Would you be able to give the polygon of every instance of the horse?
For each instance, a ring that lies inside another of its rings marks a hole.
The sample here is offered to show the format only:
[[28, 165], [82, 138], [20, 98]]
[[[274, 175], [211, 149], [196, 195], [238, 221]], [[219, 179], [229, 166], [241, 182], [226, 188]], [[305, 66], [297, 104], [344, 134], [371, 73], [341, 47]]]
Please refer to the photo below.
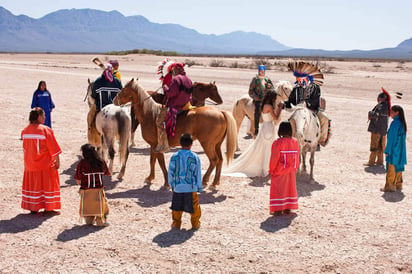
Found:
[[[233, 159], [236, 146], [236, 123], [231, 113], [223, 110], [219, 110], [210, 106], [196, 108], [178, 115], [174, 137], [169, 137], [169, 147], [179, 146], [180, 136], [184, 133], [188, 133], [192, 135], [194, 140], [198, 140], [209, 160], [209, 166], [203, 177], [202, 183], [206, 187], [212, 172], [215, 168], [215, 174], [211, 188], [213, 188], [220, 184], [220, 179], [223, 160], [221, 145], [226, 136], [226, 158], [228, 163]], [[142, 137], [150, 146], [150, 174], [144, 181], [150, 184], [155, 177], [155, 163], [157, 159], [163, 173], [165, 182], [163, 186], [168, 187], [168, 180], [164, 157], [164, 153], [155, 153], [154, 150], [157, 145], [157, 132], [156, 119], [162, 107], [162, 105], [155, 102], [138, 81], [132, 78], [117, 95], [113, 100], [115, 105], [122, 105], [131, 102], [137, 119], [141, 126]]]
[[[237, 127], [237, 132], [239, 135], [239, 130], [242, 122], [245, 116], [250, 119], [250, 126], [249, 131], [246, 133], [253, 136], [255, 130], [254, 127], [254, 115], [255, 107], [252, 99], [249, 95], [245, 95], [235, 102], [232, 111], [232, 113], [236, 121]], [[275, 91], [278, 95], [274, 106], [276, 108], [279, 102], [287, 100], [293, 88], [292, 84], [288, 81], [280, 80], [275, 85]]]
[[[125, 173], [126, 165], [129, 153], [129, 142], [131, 127], [131, 119], [129, 113], [129, 111], [124, 108], [110, 104], [102, 108], [101, 111], [96, 114], [95, 122], [97, 131], [99, 136], [95, 136], [90, 139], [94, 140], [92, 145], [96, 146], [97, 150], [104, 160], [107, 161], [107, 156], [109, 156], [109, 167], [110, 175], [113, 175], [113, 164], [115, 153], [114, 146], [117, 139], [119, 142], [119, 153], [121, 168], [117, 179], [122, 179]], [[88, 84], [87, 95], [89, 108], [95, 105], [94, 98], [91, 97], [91, 89], [94, 83], [88, 80], [89, 86]]]
[[[194, 82], [192, 86], [192, 105], [197, 107], [204, 106], [207, 98], [210, 98], [214, 103], [218, 105], [224, 103], [219, 93], [215, 82], [207, 83]], [[134, 114], [134, 110], [132, 106], [130, 115], [132, 119], [131, 138], [131, 146], [135, 146], [134, 138], [135, 132], [139, 124]], [[146, 91], [151, 95], [155, 102], [161, 104], [165, 104], [165, 96], [164, 94], [151, 91]]]
[[310, 150], [310, 179], [313, 180], [313, 170], [315, 159], [315, 153], [317, 149], [318, 143], [320, 136], [320, 123], [316, 113], [312, 111], [307, 108], [305, 102], [296, 106], [292, 109], [293, 113], [290, 118], [291, 123], [294, 124], [294, 129], [295, 135], [299, 142], [300, 160], [299, 175], [302, 171], [306, 172], [306, 153]]

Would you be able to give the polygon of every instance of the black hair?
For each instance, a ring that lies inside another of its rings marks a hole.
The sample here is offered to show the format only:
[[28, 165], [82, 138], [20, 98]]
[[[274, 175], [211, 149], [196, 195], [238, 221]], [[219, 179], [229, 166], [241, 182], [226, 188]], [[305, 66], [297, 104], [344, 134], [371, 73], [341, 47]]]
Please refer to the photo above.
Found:
[[272, 90], [268, 90], [265, 94], [262, 100], [261, 107], [261, 111], [262, 111], [265, 104], [269, 104], [273, 106], [274, 107], [273, 105], [277, 97], [277, 96], [276, 92]]
[[95, 147], [90, 144], [85, 144], [81, 146], [81, 148], [82, 154], [84, 159], [89, 163], [91, 167], [96, 169], [103, 170], [103, 161], [99, 156], [95, 148]]
[[43, 80], [41, 80], [38, 84], [37, 90], [40, 90], [41, 83], [42, 85], [44, 83], [46, 86], [45, 90], [48, 91], [47, 89], [47, 85], [45, 81]]
[[390, 110], [395, 111], [399, 113], [398, 115], [401, 122], [403, 126], [406, 134], [407, 131], [407, 127], [405, 118], [404, 113], [404, 111], [402, 107], [398, 105], [395, 105], [390, 108], [392, 109]]
[[292, 128], [290, 122], [281, 122], [279, 126], [278, 132], [278, 136], [281, 137], [291, 137], [292, 135]]
[[193, 141], [192, 135], [187, 133], [185, 133], [181, 135], [180, 139], [180, 143], [182, 147], [190, 147], [192, 145]]
[[39, 107], [36, 107], [32, 109], [29, 114], [29, 119], [30, 123], [36, 123], [38, 122], [38, 118], [42, 115], [44, 114], [44, 110], [43, 109]]

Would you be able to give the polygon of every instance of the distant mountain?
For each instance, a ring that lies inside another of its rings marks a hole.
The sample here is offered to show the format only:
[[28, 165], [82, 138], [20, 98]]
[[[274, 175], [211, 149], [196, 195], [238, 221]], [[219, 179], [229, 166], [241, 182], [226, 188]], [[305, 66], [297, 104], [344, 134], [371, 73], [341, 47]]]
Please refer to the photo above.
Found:
[[293, 56], [351, 58], [379, 58], [412, 59], [412, 38], [401, 42], [397, 47], [375, 50], [332, 51], [291, 48], [280, 43], [269, 36], [253, 32], [238, 31], [221, 35], [206, 35], [177, 24], [160, 24], [151, 22], [144, 17], [139, 15], [126, 17], [117, 11], [108, 12], [90, 9], [80, 9], [60, 10], [49, 14], [39, 19], [34, 19], [24, 15], [15, 16], [9, 11], [0, 6], [0, 51], [5, 52], [103, 52], [142, 49], [170, 51], [174, 51], [184, 54], [213, 54]]
[[245, 32], [239, 31], [221, 35], [209, 35], [201, 34], [194, 30], [175, 24], [164, 24], [152, 23], [142, 16], [130, 16], [126, 17], [116, 11], [107, 12], [89, 9], [80, 9], [60, 10], [49, 14], [39, 19], [35, 19], [22, 15], [16, 16], [0, 6], [0, 51], [11, 52], [101, 52], [140, 49], [146, 48], [151, 50], [174, 51], [182, 53], [205, 54], [256, 54], [256, 52], [273, 50], [280, 51], [290, 48], [274, 40], [270, 36], [252, 32]]

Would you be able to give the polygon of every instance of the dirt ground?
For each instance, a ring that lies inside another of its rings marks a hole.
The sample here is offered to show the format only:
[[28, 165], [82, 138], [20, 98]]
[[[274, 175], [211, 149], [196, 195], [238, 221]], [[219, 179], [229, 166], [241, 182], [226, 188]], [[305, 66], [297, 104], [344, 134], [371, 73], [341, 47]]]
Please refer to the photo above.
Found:
[[[106, 181], [110, 210], [109, 227], [97, 228], [84, 225], [78, 217], [78, 187], [72, 177], [80, 156], [80, 146], [87, 142], [86, 119], [88, 108], [84, 100], [88, 78], [94, 80], [102, 71], [90, 61], [93, 55], [23, 54], [0, 54], [1, 109], [0, 184], [0, 273], [109, 273], [290, 273], [383, 273], [412, 272], [412, 240], [410, 236], [412, 213], [412, 169], [408, 164], [404, 173], [404, 190], [393, 193], [379, 192], [385, 181], [384, 168], [362, 166], [368, 160], [370, 135], [367, 131], [367, 112], [373, 108], [382, 86], [391, 92], [399, 91], [405, 93], [402, 100], [394, 99], [392, 103], [404, 106], [409, 128], [412, 128], [411, 62], [383, 61], [321, 61], [327, 71], [322, 92], [327, 101], [327, 113], [332, 120], [333, 135], [329, 145], [316, 154], [315, 182], [309, 182], [307, 175], [296, 178], [300, 206], [295, 215], [275, 217], [268, 214], [270, 180], [266, 178], [241, 178], [223, 177], [217, 191], [207, 190], [199, 196], [202, 210], [201, 229], [195, 232], [190, 230], [189, 214], [183, 215], [183, 231], [171, 231], [171, 192], [162, 188], [164, 182], [158, 166], [156, 179], [150, 185], [143, 182], [149, 171], [149, 146], [142, 140], [139, 128], [135, 138], [137, 145], [131, 149], [124, 180], [118, 181], [115, 174], [112, 179]], [[40, 80], [46, 81], [56, 106], [52, 114], [53, 130], [62, 149], [60, 174], [62, 205], [61, 214], [56, 216], [31, 215], [20, 207], [23, 169], [23, 156], [20, 132], [27, 125], [32, 95]], [[215, 81], [225, 102], [217, 108], [231, 111], [236, 99], [247, 93], [249, 83], [257, 70], [225, 67], [211, 67], [209, 62], [217, 60], [205, 57], [178, 57], [177, 61], [195, 61], [195, 65], [186, 70], [192, 81], [206, 82]], [[160, 86], [155, 66], [163, 57], [142, 55], [117, 56], [124, 84], [133, 77], [138, 77], [145, 88], [153, 90]], [[294, 80], [293, 75], [282, 67], [276, 66], [266, 74], [273, 80]], [[243, 151], [253, 140], [245, 138], [247, 123], [243, 122], [239, 136], [240, 147]], [[252, 58], [234, 59], [217, 58], [227, 64], [253, 62]], [[204, 168], [209, 164], [197, 141], [192, 149], [199, 153]], [[408, 158], [412, 160], [412, 141], [407, 136]], [[286, 58], [270, 61], [285, 64]], [[119, 162], [115, 161], [115, 172], [119, 171]], [[167, 164], [172, 153], [166, 153]], [[109, 57], [101, 55], [101, 59], [107, 61]]]

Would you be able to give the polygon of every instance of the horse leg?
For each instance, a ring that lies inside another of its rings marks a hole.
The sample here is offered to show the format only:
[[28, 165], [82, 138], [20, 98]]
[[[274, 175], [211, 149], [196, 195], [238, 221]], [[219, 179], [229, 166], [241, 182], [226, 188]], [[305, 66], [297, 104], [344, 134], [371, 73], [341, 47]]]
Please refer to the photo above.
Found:
[[213, 182], [213, 187], [215, 187], [220, 184], [221, 170], [222, 170], [223, 158], [221, 150], [221, 143], [219, 144], [217, 144], [215, 148], [217, 156], [218, 157], [216, 165], [215, 174]]
[[169, 188], [168, 179], [168, 172], [165, 163], [164, 154], [162, 153], [158, 153], [157, 155], [157, 159], [164, 176], [164, 187], [165, 187]]
[[[216, 166], [218, 162], [218, 157], [215, 151], [215, 147], [211, 148], [210, 145], [206, 145], [204, 146], [202, 145], [204, 149], [204, 151], [207, 156], [209, 160], [209, 166], [206, 172], [203, 177], [202, 182], [203, 187], [206, 187], [208, 182], [210, 178], [210, 176], [213, 170]], [[216, 186], [216, 177], [215, 179], [212, 188]], [[219, 178], [221, 177], [219, 176], [218, 176]]]
[[134, 140], [135, 134], [135, 132], [139, 124], [138, 120], [136, 118], [133, 105], [131, 107], [131, 114], [130, 112], [131, 118], [131, 132], [130, 136], [131, 146], [135, 146], [136, 145]]
[[[126, 143], [122, 142], [125, 140], [121, 140], [120, 143], [119, 147], [119, 151], [120, 157], [121, 167], [120, 171], [118, 175], [118, 179], [121, 180], [123, 177], [125, 173], [126, 163], [129, 155], [129, 151], [128, 140], [126, 140]], [[127, 137], [126, 139], [128, 139], [128, 135]]]
[[306, 148], [304, 148], [301, 155], [302, 155], [302, 171], [306, 173], [306, 152], [307, 154]]
[[313, 171], [315, 159], [315, 152], [317, 147], [316, 146], [311, 148], [310, 159], [310, 178], [311, 180], [315, 179], [313, 177]]
[[109, 169], [110, 175], [113, 175], [113, 166], [115, 153], [114, 146], [114, 140], [110, 140], [107, 144], [107, 148], [109, 157]]
[[154, 147], [151, 147], [150, 150], [150, 172], [149, 176], [145, 178], [145, 183], [151, 183], [155, 177], [155, 169], [156, 157], [154, 152], [153, 151]]

